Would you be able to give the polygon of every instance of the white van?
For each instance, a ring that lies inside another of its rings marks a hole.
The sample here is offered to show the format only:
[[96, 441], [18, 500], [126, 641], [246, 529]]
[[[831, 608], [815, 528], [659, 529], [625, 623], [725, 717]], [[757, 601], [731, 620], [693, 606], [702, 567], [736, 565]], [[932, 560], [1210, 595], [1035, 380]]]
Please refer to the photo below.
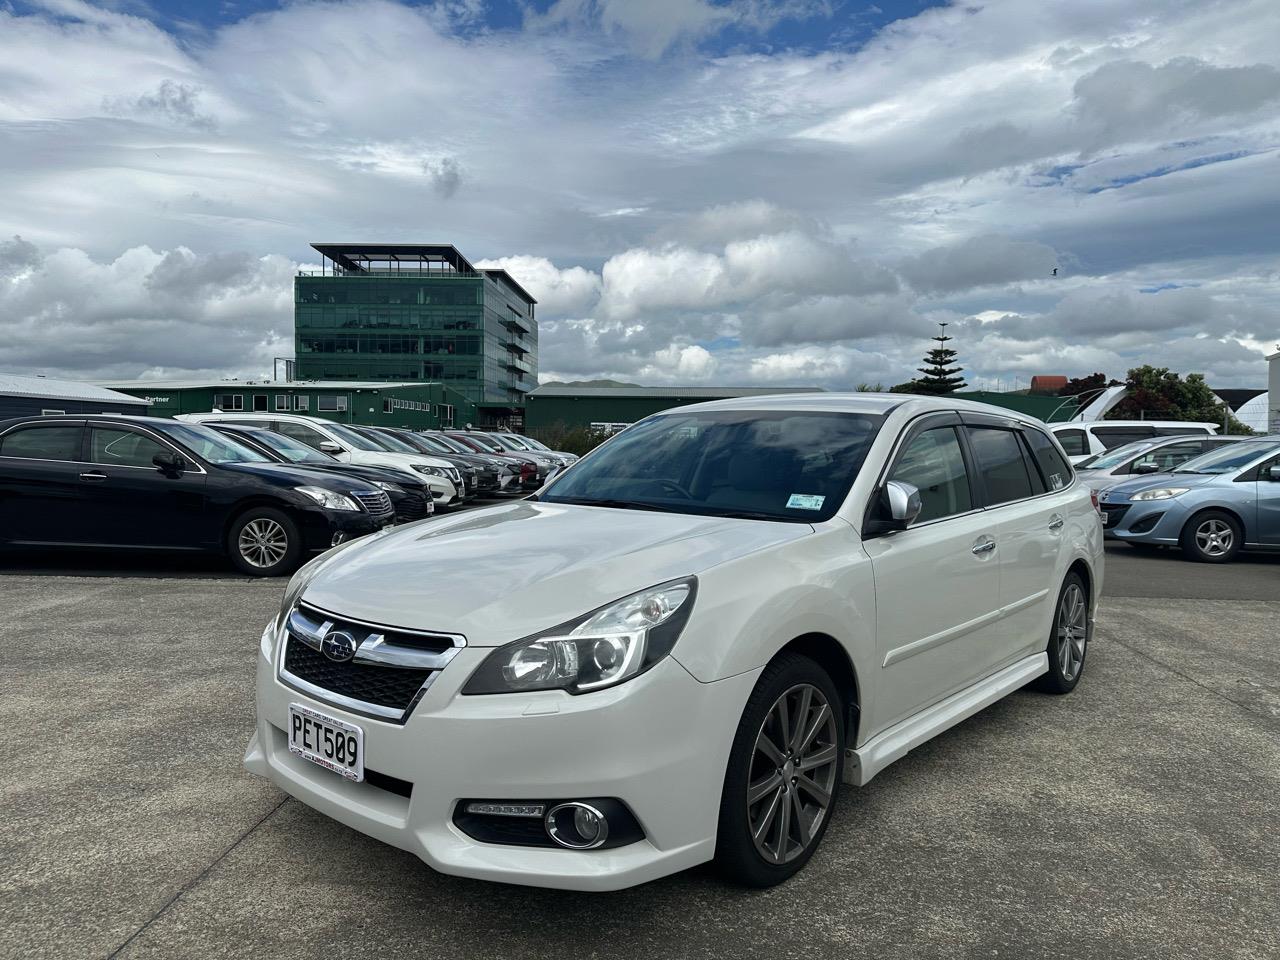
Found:
[[361, 435], [339, 423], [320, 418], [288, 413], [215, 412], [178, 415], [175, 419], [199, 423], [218, 422], [258, 427], [282, 433], [345, 462], [412, 470], [422, 476], [437, 504], [449, 506], [462, 502], [462, 476], [455, 466], [448, 461], [423, 454], [387, 452]]
[[1135, 441], [1168, 436], [1196, 436], [1217, 434], [1219, 427], [1216, 423], [1154, 420], [1101, 420], [1097, 421], [1078, 421], [1050, 424], [1049, 428], [1074, 465], [1087, 458]]

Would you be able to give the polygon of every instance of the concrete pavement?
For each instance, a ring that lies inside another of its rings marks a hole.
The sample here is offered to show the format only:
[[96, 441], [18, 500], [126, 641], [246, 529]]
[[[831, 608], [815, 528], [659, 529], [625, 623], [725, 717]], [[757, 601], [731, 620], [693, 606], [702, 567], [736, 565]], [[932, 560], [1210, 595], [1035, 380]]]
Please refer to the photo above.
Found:
[[[1280, 656], [1274, 641], [1280, 598], [1226, 602], [1114, 596], [1107, 600], [1083, 684], [1068, 698], [1018, 693], [912, 753], [863, 789], [846, 791], [821, 851], [801, 875], [775, 891], [747, 892], [725, 887], [703, 869], [616, 894], [592, 896], [485, 884], [436, 875], [413, 858], [327, 820], [242, 771], [239, 761], [252, 723], [252, 672], [257, 636], [277, 604], [283, 583], [221, 579], [122, 579], [13, 575], [0, 577], [4, 695], [0, 700], [3, 824], [0, 828], [0, 957], [557, 957], [1154, 957], [1275, 958], [1280, 952], [1274, 909], [1280, 894]], [[1116, 582], [1164, 582], [1171, 574], [1124, 573], [1136, 555], [1111, 566]]]

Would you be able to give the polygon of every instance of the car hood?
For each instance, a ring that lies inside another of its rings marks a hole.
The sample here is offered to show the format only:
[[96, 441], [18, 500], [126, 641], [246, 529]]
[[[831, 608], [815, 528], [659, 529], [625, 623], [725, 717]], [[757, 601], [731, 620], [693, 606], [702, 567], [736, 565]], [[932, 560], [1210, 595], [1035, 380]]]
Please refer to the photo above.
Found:
[[1194, 488], [1210, 484], [1220, 479], [1220, 475], [1183, 473], [1146, 474], [1139, 479], [1133, 479], [1109, 486], [1103, 491], [1102, 502], [1128, 501], [1131, 495], [1142, 490], [1166, 487], [1179, 487]]
[[576, 617], [649, 586], [701, 572], [726, 561], [813, 533], [808, 524], [709, 517], [521, 501], [411, 525], [356, 543], [322, 566], [302, 593], [307, 602], [338, 615], [389, 626], [464, 634], [471, 645], [496, 647]]
[[354, 489], [373, 490], [372, 485], [359, 479], [344, 477], [321, 470], [304, 467], [299, 465], [270, 462], [238, 462], [220, 464], [221, 469], [246, 474], [255, 475], [296, 486], [309, 485], [342, 492], [348, 492]]

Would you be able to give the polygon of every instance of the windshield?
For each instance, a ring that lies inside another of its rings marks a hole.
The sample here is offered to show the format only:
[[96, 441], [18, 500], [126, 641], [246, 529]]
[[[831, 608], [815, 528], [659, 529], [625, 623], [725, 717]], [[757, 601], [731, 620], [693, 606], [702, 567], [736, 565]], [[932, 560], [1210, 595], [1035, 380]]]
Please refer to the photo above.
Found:
[[468, 434], [468, 439], [485, 449], [495, 452], [501, 452], [506, 448], [489, 436], [482, 437], [476, 434]]
[[415, 434], [415, 440], [428, 450], [439, 453], [456, 453], [461, 451], [456, 450], [439, 437], [431, 436], [420, 434]]
[[365, 451], [384, 452], [388, 449], [375, 443], [357, 431], [338, 423], [328, 422], [324, 426], [352, 447]]
[[1097, 469], [1111, 469], [1124, 463], [1129, 459], [1157, 445], [1163, 441], [1146, 440], [1133, 442], [1114, 449], [1103, 454], [1092, 457], [1076, 466], [1076, 470]]
[[516, 435], [502, 435], [501, 439], [511, 446], [513, 449], [529, 451], [533, 450], [532, 445], [528, 443], [525, 439]]
[[278, 453], [292, 463], [311, 463], [329, 465], [339, 462], [336, 459], [305, 444], [290, 437], [270, 431], [262, 430], [252, 433], [252, 439]]
[[1188, 460], [1172, 472], [1179, 473], [1222, 474], [1229, 473], [1247, 466], [1256, 459], [1276, 450], [1280, 449], [1280, 441], [1244, 441], [1229, 445]]
[[368, 435], [387, 449], [394, 452], [417, 453], [422, 453], [417, 448], [395, 436], [378, 431], [371, 431]]
[[451, 451], [460, 453], [475, 454], [474, 450], [451, 437], [441, 434], [434, 434], [424, 437], [428, 440], [433, 440], [441, 444]]
[[240, 462], [271, 462], [266, 457], [249, 447], [235, 441], [211, 428], [200, 425], [173, 422], [155, 428], [183, 445], [207, 462], [217, 465]]
[[519, 438], [525, 445], [531, 449], [541, 451], [551, 452], [550, 448], [539, 441], [529, 437], [521, 436]]
[[884, 418], [876, 414], [747, 410], [674, 413], [657, 416], [630, 427], [578, 463], [536, 498], [544, 501], [754, 519], [812, 522], [829, 519], [842, 503]]

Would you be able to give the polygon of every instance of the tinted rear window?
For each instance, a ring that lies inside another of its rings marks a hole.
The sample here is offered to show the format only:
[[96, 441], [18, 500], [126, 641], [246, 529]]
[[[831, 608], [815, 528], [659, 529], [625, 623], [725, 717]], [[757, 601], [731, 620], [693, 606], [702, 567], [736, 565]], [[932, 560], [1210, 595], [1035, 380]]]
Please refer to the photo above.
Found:
[[66, 424], [19, 428], [0, 438], [0, 456], [45, 460], [70, 461], [79, 460], [82, 428], [79, 424]]
[[1024, 430], [1024, 436], [1049, 490], [1063, 489], [1072, 482], [1072, 468], [1059, 452], [1057, 448], [1046, 434], [1037, 429], [1029, 428]]
[[1012, 430], [983, 427], [968, 427], [969, 437], [986, 490], [988, 504], [997, 504], [1030, 497], [1037, 492], [1038, 483], [1033, 481], [1017, 434]]

